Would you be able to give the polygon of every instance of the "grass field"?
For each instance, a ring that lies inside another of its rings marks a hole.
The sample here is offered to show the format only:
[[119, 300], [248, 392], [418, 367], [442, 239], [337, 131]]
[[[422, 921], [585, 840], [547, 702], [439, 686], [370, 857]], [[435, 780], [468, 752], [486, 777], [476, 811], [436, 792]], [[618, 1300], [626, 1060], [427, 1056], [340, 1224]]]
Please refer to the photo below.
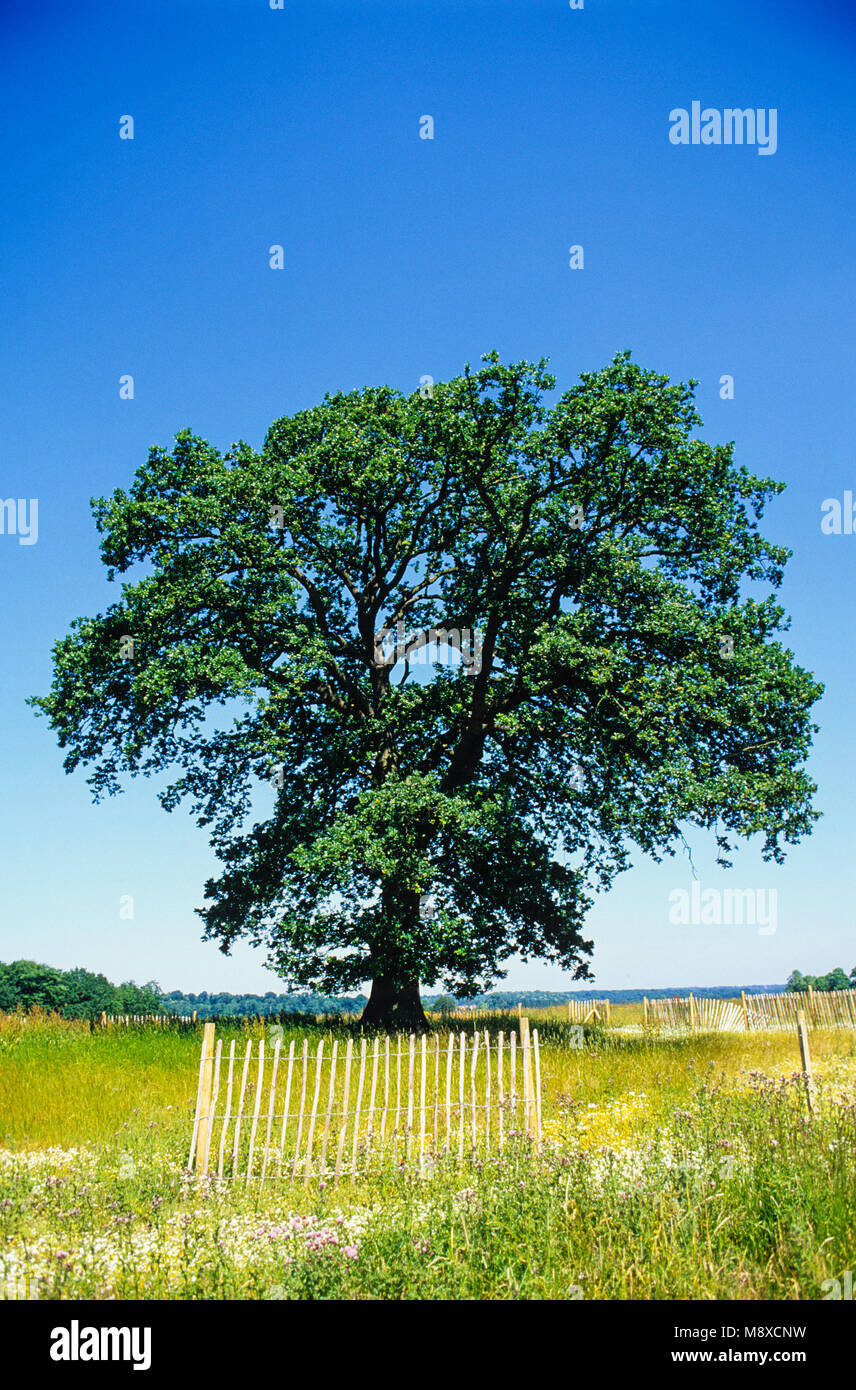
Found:
[[[540, 1158], [513, 1147], [499, 1165], [440, 1165], [430, 1180], [397, 1170], [343, 1184], [269, 1182], [263, 1187], [186, 1176], [201, 1033], [142, 1028], [100, 1030], [50, 1017], [0, 1016], [0, 1278], [6, 1298], [299, 1299], [821, 1299], [824, 1283], [856, 1265], [856, 1033], [815, 1029], [810, 1039], [818, 1082], [818, 1109], [807, 1115], [796, 1035], [782, 1032], [664, 1038], [642, 1029], [631, 1007], [613, 1009], [613, 1028], [585, 1028], [585, 1047], [576, 1048], [560, 1010], [528, 1015], [541, 1033], [545, 1146]], [[247, 1038], [246, 1026], [218, 1027], [218, 1038]]]

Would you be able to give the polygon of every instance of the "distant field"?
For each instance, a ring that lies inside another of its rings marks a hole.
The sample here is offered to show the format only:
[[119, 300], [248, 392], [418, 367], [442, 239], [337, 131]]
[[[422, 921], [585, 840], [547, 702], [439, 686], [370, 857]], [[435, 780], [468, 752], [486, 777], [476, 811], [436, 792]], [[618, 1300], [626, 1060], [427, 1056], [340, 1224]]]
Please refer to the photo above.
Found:
[[[90, 1031], [86, 1024], [0, 1016], [0, 1265], [7, 1296], [155, 1298], [819, 1299], [824, 1279], [841, 1277], [856, 1259], [856, 1036], [849, 1029], [811, 1031], [820, 1103], [813, 1119], [806, 1112], [796, 1036], [781, 1032], [660, 1038], [641, 1029], [641, 1005], [613, 1006], [611, 1029], [586, 1027], [584, 1048], [575, 1047], [563, 1008], [527, 1012], [542, 1037], [545, 1150], [539, 1162], [513, 1148], [500, 1166], [443, 1166], [429, 1181], [391, 1172], [344, 1185], [269, 1183], [264, 1188], [184, 1177], [196, 1089], [200, 1031], [139, 1028]], [[247, 1038], [245, 1026], [218, 1027], [218, 1038]], [[478, 1016], [478, 1027], [509, 1027], [510, 1019]]]

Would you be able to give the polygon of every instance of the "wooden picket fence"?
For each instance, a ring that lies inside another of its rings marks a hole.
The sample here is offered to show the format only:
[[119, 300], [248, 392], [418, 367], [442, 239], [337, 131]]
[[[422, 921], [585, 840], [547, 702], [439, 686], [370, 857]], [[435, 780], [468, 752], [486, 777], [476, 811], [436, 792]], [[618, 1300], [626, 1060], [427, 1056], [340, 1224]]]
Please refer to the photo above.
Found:
[[264, 1039], [247, 1041], [241, 1056], [232, 1040], [226, 1053], [213, 1024], [205, 1024], [188, 1171], [220, 1178], [258, 1180], [357, 1177], [386, 1163], [417, 1167], [426, 1176], [442, 1158], [458, 1161], [495, 1158], [512, 1140], [541, 1148], [541, 1077], [538, 1032], [523, 1018], [517, 1033], [451, 1033], [445, 1041], [438, 1035], [350, 1040], [340, 1049], [338, 1040], [319, 1039], [312, 1053], [308, 1039], [289, 1041], [287, 1053], [281, 1039], [266, 1053]]
[[610, 1023], [610, 1001], [606, 999], [596, 1000], [568, 1000], [568, 1021], [574, 1023], [600, 1022], [605, 1023]]
[[816, 991], [810, 987], [808, 992], [775, 994], [754, 994], [745, 996], [747, 1026], [751, 1029], [794, 1027], [800, 1012], [805, 1011], [807, 1025], [819, 1027], [856, 1026], [856, 990]]
[[707, 998], [696, 999], [692, 994], [685, 998], [671, 998], [646, 1000], [648, 1017], [651, 1022], [676, 1031], [692, 1030], [707, 1031], [740, 1031], [745, 1027], [744, 1016], [740, 1005], [730, 1001]]
[[189, 1026], [195, 1024], [197, 1020], [196, 1011], [191, 1015], [156, 1014], [140, 1015], [114, 1015], [102, 1012], [100, 1020], [102, 1027], [109, 1027], [138, 1026], [142, 1025], [161, 1026], [168, 1024], [175, 1024]]
[[811, 988], [805, 993], [747, 994], [742, 991], [740, 1002], [706, 998], [682, 997], [644, 1000], [644, 1021], [675, 1031], [752, 1031], [796, 1027], [801, 1013], [805, 1013], [807, 1026], [825, 1027], [856, 1026], [856, 990], [843, 990], [819, 993]]

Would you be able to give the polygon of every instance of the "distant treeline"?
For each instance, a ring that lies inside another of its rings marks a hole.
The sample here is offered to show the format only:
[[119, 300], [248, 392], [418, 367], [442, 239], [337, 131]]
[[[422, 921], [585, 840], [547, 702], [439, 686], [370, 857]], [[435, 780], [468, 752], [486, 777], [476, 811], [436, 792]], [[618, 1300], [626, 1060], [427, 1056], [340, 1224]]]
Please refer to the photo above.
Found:
[[[785, 985], [768, 985], [699, 987], [695, 986], [615, 990], [577, 990], [561, 992], [542, 991], [494, 992], [459, 1001], [462, 1005], [487, 1010], [516, 1008], [519, 1001], [525, 1008], [549, 1008], [574, 1000], [584, 1001], [606, 999], [615, 1004], [630, 1003], [641, 1003], [643, 999], [686, 997], [691, 993], [696, 997], [731, 999], [740, 995], [741, 989], [746, 993], [784, 993]], [[448, 996], [438, 996], [436, 1000], [455, 1004]]]
[[[196, 1012], [198, 1018], [257, 1015], [345, 1013], [361, 1013], [367, 1001], [366, 996], [336, 997], [312, 994], [278, 994], [270, 991], [264, 995], [201, 992], [197, 994], [173, 991], [163, 996], [164, 1003], [170, 1011], [180, 1014]], [[613, 1003], [641, 1002], [643, 998], [686, 997], [691, 991], [696, 997], [733, 998], [741, 993], [741, 985], [734, 986], [610, 991], [604, 990], [554, 992], [548, 991], [514, 991], [485, 993], [469, 999], [457, 999], [450, 995], [423, 994], [424, 1007], [431, 1012], [465, 1006], [484, 1011], [516, 1009], [518, 1004], [531, 1009], [555, 1007], [574, 999], [583, 1000], [608, 999]], [[784, 985], [743, 986], [746, 993], [775, 993], [784, 991]]]
[[109, 1014], [148, 1014], [165, 1012], [158, 985], [154, 981], [139, 987], [133, 982], [114, 985], [103, 974], [95, 974], [81, 968], [64, 971], [29, 960], [18, 960], [8, 964], [0, 963], [0, 1011], [12, 1011], [19, 1007], [26, 1009], [36, 1007], [59, 1012], [70, 1018], [90, 1017], [105, 1012]]
[[[115, 985], [104, 976], [80, 968], [64, 971], [26, 959], [0, 965], [0, 1011], [37, 1007], [60, 1012], [67, 1017], [92, 1017], [102, 1014], [196, 1014], [198, 1019], [253, 1016], [360, 1014], [368, 1001], [365, 995], [338, 997], [309, 993], [234, 994], [226, 992], [164, 993], [154, 981], [138, 987], [133, 981]], [[466, 1006], [482, 1011], [516, 1009], [518, 1004], [529, 1009], [556, 1007], [570, 1000], [606, 999], [615, 1004], [670, 997], [733, 998], [743, 990], [748, 994], [808, 990], [809, 985], [819, 991], [856, 987], [856, 969], [848, 976], [839, 967], [825, 976], [805, 976], [794, 970], [785, 985], [682, 987], [615, 990], [531, 991], [496, 991], [461, 1000], [447, 994], [428, 994], [422, 997], [427, 1010], [434, 1012]]]
[[162, 996], [162, 1005], [170, 1012], [186, 1015], [196, 1012], [198, 1020], [213, 1017], [221, 1018], [231, 1016], [296, 1014], [309, 1015], [333, 1013], [360, 1014], [367, 1003], [367, 996], [335, 997], [316, 994], [281, 993], [269, 992], [263, 995], [201, 992], [197, 994], [172, 991]]

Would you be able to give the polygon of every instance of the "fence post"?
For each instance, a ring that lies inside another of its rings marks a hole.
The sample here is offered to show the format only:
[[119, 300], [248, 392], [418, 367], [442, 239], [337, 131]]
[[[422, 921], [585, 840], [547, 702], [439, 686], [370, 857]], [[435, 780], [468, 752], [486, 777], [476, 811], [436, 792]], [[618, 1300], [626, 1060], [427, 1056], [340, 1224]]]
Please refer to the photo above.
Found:
[[812, 1026], [816, 1021], [816, 1009], [813, 986], [809, 984], [808, 988], [809, 1004]]
[[195, 1009], [192, 1013], [191, 1020], [194, 1025], [197, 1021], [197, 1012]]
[[744, 1026], [746, 1031], [749, 1031], [749, 1022], [748, 1009], [745, 991], [741, 989], [741, 997], [744, 1021]]
[[689, 1018], [691, 1031], [694, 1031], [696, 1027], [696, 1013], [694, 1000], [692, 992], [689, 995]]
[[648, 1000], [646, 996], [643, 996], [644, 1024], [647, 1028], [649, 1019], [648, 1016]]
[[533, 1030], [532, 1038], [534, 1051], [535, 1083], [535, 1110], [537, 1147], [540, 1154], [542, 1142], [541, 1105], [541, 1080], [540, 1057], [538, 1028]]
[[606, 998], [605, 1002], [606, 1018], [606, 1022], [609, 1026], [611, 1022], [611, 1017], [610, 1000]]
[[520, 1024], [520, 1041], [522, 1056], [524, 1112], [526, 1130], [528, 1134], [532, 1116], [532, 1103], [533, 1095], [530, 1026], [528, 1017], [521, 1017]]
[[805, 1083], [807, 1104], [810, 1113], [814, 1112], [815, 1092], [805, 1015], [803, 1011], [798, 1011], [798, 1035], [801, 1055], [802, 1069], [805, 1075]]
[[213, 1081], [214, 1042], [215, 1026], [212, 1022], [204, 1025], [200, 1085], [198, 1103], [198, 1124], [196, 1140], [196, 1159], [195, 1166], [197, 1173], [205, 1171], [211, 1127], [211, 1100]]

